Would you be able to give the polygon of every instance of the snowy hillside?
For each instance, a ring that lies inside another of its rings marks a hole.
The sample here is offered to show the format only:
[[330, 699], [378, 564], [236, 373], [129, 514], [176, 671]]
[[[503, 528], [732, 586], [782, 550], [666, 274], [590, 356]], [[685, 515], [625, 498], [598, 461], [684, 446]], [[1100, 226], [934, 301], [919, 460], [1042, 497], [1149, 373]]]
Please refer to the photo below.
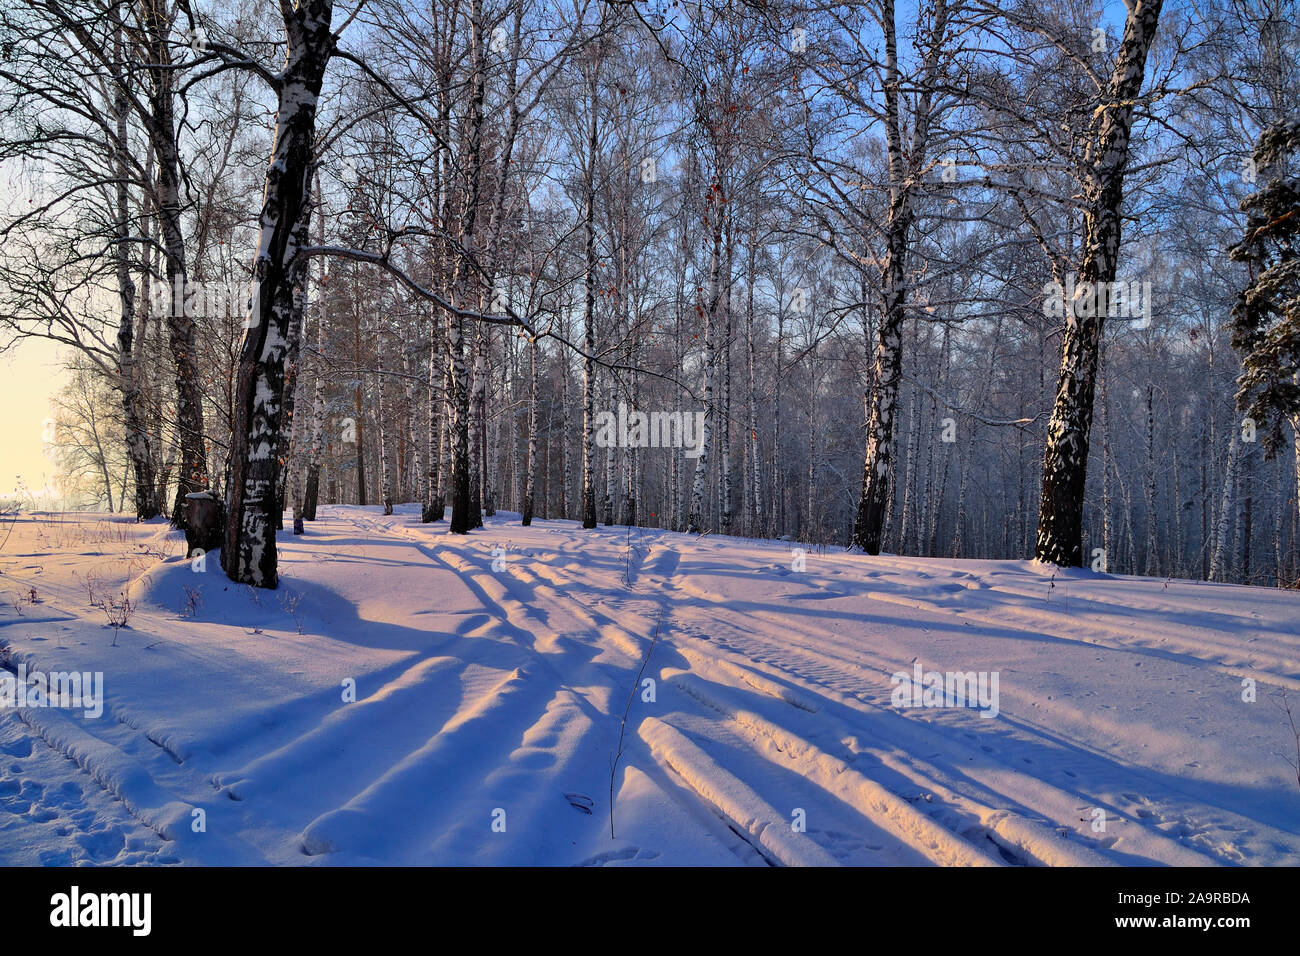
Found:
[[[327, 507], [302, 537], [280, 533], [281, 588], [262, 592], [229, 582], [211, 554], [204, 571], [183, 560], [184, 541], [166, 527], [92, 515], [21, 515], [0, 555], [0, 675], [13, 701], [17, 674], [102, 673], [103, 700], [82, 707], [0, 706], [0, 863], [397, 864], [1298, 865], [1300, 814], [1295, 735], [1282, 706], [1284, 692], [1300, 716], [1300, 593], [1237, 586], [1052, 572], [1032, 563], [872, 557], [774, 542], [540, 521], [522, 529], [517, 515], [499, 514], [473, 535], [454, 538], [407, 506], [384, 518], [377, 508]], [[973, 677], [965, 707], [926, 686], [930, 672]], [[127, 625], [116, 631], [108, 622], [129, 578]]]

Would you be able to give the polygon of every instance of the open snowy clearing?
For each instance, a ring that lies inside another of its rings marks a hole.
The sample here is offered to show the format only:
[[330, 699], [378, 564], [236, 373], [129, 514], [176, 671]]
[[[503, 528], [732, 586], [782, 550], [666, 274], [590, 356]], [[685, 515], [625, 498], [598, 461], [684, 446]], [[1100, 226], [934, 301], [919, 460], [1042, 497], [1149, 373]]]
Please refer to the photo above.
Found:
[[[375, 508], [328, 506], [302, 537], [280, 533], [282, 587], [272, 593], [230, 583], [211, 554], [204, 572], [183, 559], [184, 541], [165, 526], [91, 514], [19, 516], [0, 554], [0, 664], [15, 673], [103, 672], [103, 712], [37, 706], [0, 708], [0, 863], [399, 864], [1295, 865], [1300, 862], [1300, 809], [1295, 736], [1282, 705], [1284, 692], [1300, 716], [1300, 593], [1048, 570], [1028, 563], [875, 557], [814, 549], [793, 559], [790, 544], [615, 527], [584, 531], [572, 521], [538, 521], [529, 529], [504, 512], [466, 538], [420, 522], [414, 505], [386, 518]], [[891, 675], [919, 670], [996, 676], [996, 706], [897, 707]], [[129, 582], [134, 610], [116, 633], [99, 606]], [[1256, 701], [1243, 700], [1244, 678], [1256, 680]], [[628, 698], [621, 758], [610, 779]]]

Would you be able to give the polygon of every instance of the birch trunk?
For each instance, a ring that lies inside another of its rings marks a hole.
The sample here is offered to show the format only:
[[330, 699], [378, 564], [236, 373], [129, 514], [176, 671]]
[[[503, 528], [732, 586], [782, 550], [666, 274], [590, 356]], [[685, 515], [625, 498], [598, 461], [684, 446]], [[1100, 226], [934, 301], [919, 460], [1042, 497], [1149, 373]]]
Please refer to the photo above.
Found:
[[[131, 234], [128, 159], [128, 99], [125, 89], [119, 86], [115, 91], [114, 110], [116, 141], [113, 146], [113, 163], [116, 175], [114, 225], [117, 241], [114, 251], [119, 302], [119, 323], [116, 343], [117, 375], [123, 413], [123, 425], [130, 464], [134, 479], [134, 501], [137, 520], [144, 521], [155, 517], [161, 512], [157, 495], [154, 455], [149, 435], [141, 386], [135, 328], [137, 314], [134, 279], [128, 239]], [[121, 7], [114, 6], [109, 10], [113, 30], [114, 58], [121, 63], [125, 56]]]
[[733, 517], [731, 460], [731, 345], [733, 333], [731, 299], [731, 282], [733, 255], [733, 234], [731, 218], [727, 216], [725, 233], [724, 290], [721, 298], [725, 316], [723, 324], [722, 355], [722, 411], [719, 422], [720, 439], [721, 501], [721, 530], [725, 533], [730, 533]]
[[687, 526], [687, 533], [700, 534], [704, 533], [704, 499], [712, 434], [714, 407], [714, 381], [717, 359], [713, 338], [721, 291], [723, 215], [721, 187], [715, 178], [709, 193], [709, 203], [712, 207], [712, 240], [710, 257], [709, 299], [706, 307], [702, 309], [704, 321], [703, 374], [704, 379], [703, 396], [705, 414], [699, 440], [699, 454], [696, 461]]
[[469, 392], [463, 342], [464, 319], [458, 315], [449, 314], [447, 335], [451, 389], [451, 416], [450, 431], [452, 512], [449, 530], [457, 534], [467, 534], [472, 528], [470, 512], [469, 434], [468, 430]]
[[393, 511], [393, 492], [392, 469], [388, 446], [391, 429], [386, 421], [388, 412], [383, 355], [383, 337], [379, 328], [375, 328], [375, 336], [377, 417], [378, 447], [380, 468], [381, 500], [384, 515], [391, 515]]
[[404, 487], [399, 490], [406, 493], [401, 499], [424, 502], [426, 494], [425, 484], [427, 475], [423, 468], [421, 449], [422, 419], [419, 411], [420, 403], [416, 401], [410, 353], [407, 343], [403, 342], [401, 352], [404, 380], [403, 391], [407, 414], [406, 436], [409, 447], [409, 464], [403, 475]]
[[[276, 489], [275, 522], [277, 531], [283, 528], [283, 512], [285, 507], [287, 478], [293, 469], [289, 466], [289, 457], [293, 450], [293, 437], [296, 432], [296, 405], [300, 351], [306, 296], [306, 291], [301, 281], [295, 284], [288, 330], [284, 371], [282, 423], [275, 444], [275, 452], [280, 469]], [[305, 266], [299, 273], [300, 280], [305, 280], [309, 269]], [[295, 518], [301, 517], [294, 497]]]
[[[316, 343], [316, 355], [311, 361], [313, 390], [310, 440], [307, 451], [306, 478], [301, 510], [304, 520], [315, 521], [319, 494], [321, 449], [324, 427], [325, 410], [324, 377], [321, 370], [321, 357], [325, 354], [327, 314], [319, 278], [314, 285], [314, 298], [312, 312]], [[317, 242], [324, 245], [324, 220], [319, 179], [315, 183], [315, 204], [322, 214], [317, 217]]]
[[[1060, 566], [1079, 566], [1083, 564], [1082, 541], [1083, 510], [1095, 386], [1107, 302], [1104, 292], [1095, 297], [1095, 309], [1078, 309], [1068, 302], [1064, 337], [1053, 412], [1048, 426], [1035, 559]], [[1122, 225], [1120, 214], [1135, 104], [1143, 83], [1147, 55], [1154, 40], [1163, 0], [1135, 0], [1127, 6], [1126, 24], [1113, 71], [1089, 130], [1083, 163], [1089, 177], [1084, 184], [1083, 252], [1077, 275], [1080, 289], [1108, 290], [1116, 277]]]
[[749, 458], [750, 462], [748, 503], [750, 513], [747, 523], [747, 533], [754, 536], [762, 535], [761, 459], [759, 455], [757, 394], [756, 381], [756, 353], [754, 311], [754, 291], [756, 271], [757, 234], [751, 230], [748, 254], [748, 279], [747, 284], [746, 321], [748, 407]]
[[426, 437], [428, 472], [426, 492], [421, 519], [425, 523], [443, 520], [445, 511], [442, 484], [443, 413], [446, 401], [445, 378], [446, 361], [441, 338], [438, 333], [438, 323], [436, 317], [430, 323], [428, 378], [429, 383], [428, 426]]
[[1156, 490], [1157, 480], [1155, 462], [1155, 438], [1154, 385], [1148, 384], [1146, 391], [1146, 428], [1145, 432], [1146, 458], [1145, 494], [1146, 522], [1145, 562], [1144, 573], [1149, 576], [1157, 576], [1160, 572], [1160, 566], [1156, 517]]
[[919, 171], [926, 161], [935, 81], [937, 77], [940, 47], [947, 28], [948, 7], [944, 0], [937, 0], [934, 7], [930, 44], [926, 54], [925, 77], [916, 101], [914, 131], [906, 150], [900, 125], [901, 78], [897, 52], [894, 0], [883, 0], [881, 21], [885, 42], [885, 118], [890, 191], [885, 230], [885, 254], [882, 269], [882, 295], [884, 310], [877, 333], [872, 368], [873, 389], [867, 419], [867, 441], [861, 494], [853, 531], [854, 544], [869, 554], [878, 554], [882, 547], [884, 527], [890, 508], [892, 479], [894, 468], [894, 441], [902, 362], [902, 336], [906, 310], [905, 270], [911, 228], [915, 219], [913, 195], [919, 184]]
[[[449, 315], [449, 342], [452, 395], [452, 514], [449, 531], [463, 535], [481, 524], [480, 502], [476, 500], [476, 450], [470, 442], [472, 387], [466, 363], [466, 348], [472, 344], [465, 341], [465, 318], [458, 314]], [[485, 89], [486, 85], [482, 0], [472, 0], [470, 8], [470, 43], [471, 57], [468, 114], [466, 123], [463, 166], [467, 179], [461, 215], [460, 244], [470, 258], [478, 254], [476, 226], [480, 202]], [[483, 289], [478, 281], [469, 277], [469, 267], [462, 257], [457, 259], [451, 285], [464, 300], [482, 303]]]
[[534, 497], [537, 455], [537, 422], [538, 375], [537, 360], [538, 343], [536, 338], [531, 338], [528, 345], [529, 355], [529, 392], [527, 457], [524, 500], [522, 514], [522, 525], [526, 527], [531, 524], [534, 511]]
[[178, 480], [171, 521], [177, 528], [185, 528], [185, 495], [209, 488], [204, 429], [201, 382], [197, 361], [195, 322], [185, 308], [188, 274], [182, 218], [181, 161], [175, 122], [175, 69], [172, 60], [172, 10], [160, 0], [146, 0], [139, 14], [144, 30], [146, 53], [150, 60], [148, 110], [143, 119], [156, 161], [157, 214], [171, 305], [167, 312], [168, 341], [175, 370], [175, 428], [179, 457]]
[[581, 503], [583, 529], [591, 529], [597, 526], [594, 480], [594, 417], [595, 385], [594, 354], [596, 346], [595, 323], [596, 278], [595, 231], [595, 168], [598, 143], [598, 88], [599, 54], [594, 52], [590, 65], [589, 87], [586, 167], [584, 173], [584, 340], [585, 353], [583, 367], [583, 449]]
[[[478, 324], [474, 332], [470, 387], [470, 438], [471, 448], [469, 478], [470, 495], [469, 504], [469, 527], [475, 528], [483, 526], [483, 510], [486, 500], [485, 489], [486, 475], [485, 458], [487, 425], [486, 416], [486, 327]], [[480, 296], [479, 309], [485, 304]]]
[[[614, 525], [614, 494], [617, 484], [616, 459], [617, 450], [612, 442], [605, 450], [605, 474], [604, 491], [601, 501], [601, 522], [607, 526]], [[619, 395], [615, 383], [611, 381], [607, 393], [607, 407], [617, 413]], [[618, 335], [616, 330], [612, 330], [611, 337]]]
[[274, 589], [278, 582], [278, 557], [273, 536], [279, 463], [274, 452], [282, 423], [283, 371], [295, 287], [306, 267], [298, 251], [307, 238], [311, 215], [310, 190], [317, 102], [335, 42], [330, 29], [334, 0], [302, 0], [297, 7], [282, 7], [287, 43], [286, 61], [279, 80], [276, 137], [265, 179], [264, 200], [260, 218], [261, 232], [250, 315], [240, 351], [233, 423], [231, 473], [226, 496], [226, 526], [221, 565], [233, 581]]

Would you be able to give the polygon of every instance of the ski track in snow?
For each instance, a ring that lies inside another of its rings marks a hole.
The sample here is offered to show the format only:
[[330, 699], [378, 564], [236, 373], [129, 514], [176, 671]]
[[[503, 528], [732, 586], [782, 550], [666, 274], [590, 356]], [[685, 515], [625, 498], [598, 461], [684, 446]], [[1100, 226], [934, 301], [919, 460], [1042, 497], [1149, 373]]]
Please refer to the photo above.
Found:
[[[1300, 861], [1300, 792], [1286, 758], [1295, 750], [1280, 695], [1300, 696], [1300, 594], [1265, 589], [1052, 571], [1029, 563], [865, 556], [812, 548], [797, 572], [783, 543], [540, 520], [527, 529], [505, 512], [464, 538], [418, 521], [418, 510], [328, 506], [302, 537], [280, 534], [282, 588], [258, 592], [226, 580], [212, 554], [204, 571], [182, 560], [183, 540], [159, 523], [139, 525], [110, 516], [21, 516], [0, 559], [0, 661], [7, 669], [103, 671], [107, 699], [102, 717], [52, 708], [0, 709], [0, 863], [740, 865], [1294, 865]], [[927, 671], [998, 671], [1001, 713], [989, 720], [970, 708], [894, 708], [890, 676], [919, 664]], [[136, 611], [117, 635], [90, 601], [87, 580], [100, 598], [129, 586]], [[615, 838], [610, 836], [610, 771], [629, 694], [633, 695], [613, 784]], [[658, 630], [644, 676], [655, 681], [652, 702], [633, 683]], [[1242, 679], [1258, 681], [1257, 702], [1242, 702]]]

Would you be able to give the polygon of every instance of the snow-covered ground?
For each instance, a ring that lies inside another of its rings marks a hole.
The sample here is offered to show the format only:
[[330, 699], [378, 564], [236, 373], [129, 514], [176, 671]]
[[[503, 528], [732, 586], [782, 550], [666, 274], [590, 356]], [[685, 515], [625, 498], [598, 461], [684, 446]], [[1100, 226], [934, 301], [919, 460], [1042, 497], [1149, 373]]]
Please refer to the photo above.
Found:
[[[377, 508], [327, 507], [305, 536], [280, 535], [282, 587], [273, 593], [231, 584], [210, 555], [204, 571], [183, 559], [184, 541], [164, 526], [93, 515], [21, 515], [0, 552], [0, 663], [12, 673], [102, 672], [103, 716], [88, 708], [0, 707], [0, 863], [401, 864], [1297, 865], [1300, 861], [1300, 790], [1295, 777], [1296, 739], [1281, 702], [1286, 692], [1300, 722], [1300, 593], [1221, 585], [1058, 572], [1026, 563], [871, 557], [781, 543], [544, 521], [522, 529], [516, 515], [500, 514], [467, 538], [419, 522], [413, 505], [384, 518]], [[917, 707], [892, 675], [917, 669], [997, 678], [993, 705]], [[128, 582], [134, 609], [116, 632], [105, 609]]]

